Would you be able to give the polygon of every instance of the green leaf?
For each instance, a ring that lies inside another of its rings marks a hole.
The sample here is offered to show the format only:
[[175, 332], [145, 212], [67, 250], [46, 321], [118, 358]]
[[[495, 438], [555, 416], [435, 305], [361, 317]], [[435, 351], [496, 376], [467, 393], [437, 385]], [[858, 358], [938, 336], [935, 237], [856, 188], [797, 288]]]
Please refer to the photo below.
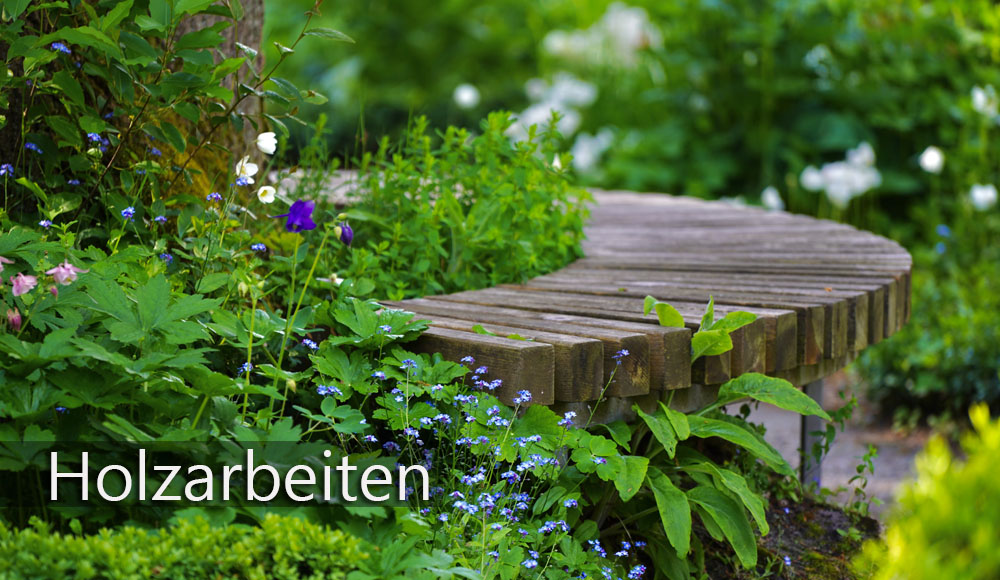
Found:
[[258, 52], [257, 50], [251, 47], [237, 42], [235, 44], [251, 61], [257, 58]]
[[166, 122], [162, 122], [159, 126], [164, 140], [179, 153], [183, 153], [186, 148], [186, 140], [177, 127], [170, 123]]
[[3, 0], [3, 8], [9, 18], [16, 20], [26, 9], [32, 0]]
[[214, 48], [223, 42], [223, 38], [214, 27], [212, 28], [207, 28], [188, 33], [181, 37], [177, 42], [175, 46], [175, 50]]
[[278, 50], [280, 54], [291, 54], [295, 52], [293, 49], [275, 41], [273, 44]]
[[653, 493], [664, 530], [669, 541], [680, 558], [685, 558], [690, 549], [690, 539], [692, 527], [690, 508], [688, 500], [683, 492], [673, 484], [671, 480], [657, 468], [649, 467], [647, 475], [647, 480]]
[[671, 424], [678, 439], [683, 440], [687, 439], [690, 435], [690, 429], [687, 417], [684, 413], [671, 409], [661, 401], [660, 405], [667, 419]]
[[720, 529], [736, 552], [738, 557], [745, 568], [750, 568], [757, 564], [757, 546], [750, 524], [742, 507], [733, 500], [715, 488], [708, 486], [698, 486], [686, 492], [688, 499], [703, 509], [703, 515], [708, 515]]
[[682, 463], [682, 468], [687, 471], [697, 471], [714, 476], [719, 483], [734, 494], [751, 513], [762, 535], [766, 535], [770, 531], [766, 520], [764, 503], [762, 497], [750, 489], [745, 478], [737, 473], [719, 466], [699, 453], [685, 448]]
[[628, 449], [632, 434], [631, 430], [628, 424], [623, 421], [615, 421], [611, 423], [598, 425], [608, 431], [614, 441], [619, 444], [622, 448]]
[[61, 116], [50, 115], [45, 117], [46, 124], [60, 137], [72, 146], [81, 146], [83, 142], [77, 125], [71, 121], [67, 117]]
[[815, 415], [827, 420], [831, 420], [829, 416], [817, 402], [794, 386], [786, 380], [757, 373], [747, 373], [727, 382], [719, 389], [719, 399], [725, 401], [732, 401], [743, 397], [747, 397], [804, 415]]
[[195, 14], [204, 11], [216, 1], [214, 0], [177, 0], [174, 8], [177, 14]]
[[472, 329], [474, 333], [484, 335], [497, 337], [498, 335], [486, 329], [480, 324], [475, 324]]
[[643, 315], [646, 316], [651, 312], [657, 301], [654, 297], [647, 295], [644, 300], [643, 311]]
[[73, 76], [66, 70], [61, 70], [53, 74], [51, 84], [59, 89], [68, 97], [71, 102], [80, 107], [85, 107], [84, 94], [81, 86]]
[[683, 317], [674, 307], [667, 303], [659, 302], [654, 307], [659, 323], [662, 327], [668, 327], [683, 328], [685, 324]]
[[670, 459], [674, 457], [678, 441], [677, 437], [671, 424], [663, 417], [658, 413], [654, 415], [645, 414], [636, 404], [633, 408], [646, 424], [657, 440], [663, 447]]
[[728, 313], [725, 317], [716, 321], [712, 324], [711, 330], [719, 330], [730, 333], [757, 320], [757, 315], [747, 312], [737, 311]]
[[344, 42], [354, 43], [355, 41], [350, 37], [343, 33], [333, 29], [322, 27], [316, 27], [305, 31], [303, 36], [315, 36], [334, 40]]
[[210, 274], [199, 280], [196, 286], [196, 291], [199, 293], [209, 293], [221, 287], [227, 283], [231, 277], [231, 275], [227, 273], [213, 273], [215, 274]]
[[732, 349], [733, 345], [731, 338], [728, 333], [720, 330], [711, 330], [705, 331], [699, 330], [692, 336], [692, 352], [691, 361], [693, 362], [703, 356], [712, 356], [722, 354]]
[[726, 440], [749, 451], [761, 459], [775, 471], [782, 475], [793, 476], [794, 472], [788, 464], [775, 449], [758, 435], [744, 427], [723, 420], [690, 415], [687, 418], [690, 426], [692, 435], [703, 438], [716, 437]]
[[710, 300], [706, 307], [706, 310], [702, 318], [700, 326], [700, 330], [711, 330], [714, 322], [714, 297], [710, 296]]
[[638, 456], [626, 456], [621, 457], [624, 463], [624, 468], [619, 471], [618, 475], [614, 480], [615, 485], [623, 502], [629, 501], [639, 490], [646, 476], [649, 463], [649, 458]]
[[117, 29], [122, 21], [128, 16], [133, 4], [133, 0], [125, 0], [114, 6], [101, 20], [101, 31], [106, 34]]
[[24, 177], [20, 177], [15, 180], [15, 182], [27, 188], [44, 203], [48, 203], [48, 198], [44, 191], [34, 182]]

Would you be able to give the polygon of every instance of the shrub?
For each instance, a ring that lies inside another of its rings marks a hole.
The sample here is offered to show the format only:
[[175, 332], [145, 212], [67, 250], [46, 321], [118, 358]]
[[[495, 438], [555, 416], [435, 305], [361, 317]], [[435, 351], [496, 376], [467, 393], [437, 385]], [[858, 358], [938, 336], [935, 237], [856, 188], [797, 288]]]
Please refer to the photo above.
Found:
[[905, 578], [913, 580], [945, 578], [990, 579], [1000, 577], [1000, 552], [995, 548], [1000, 540], [1000, 484], [996, 476], [996, 466], [1000, 458], [1000, 421], [990, 419], [988, 407], [979, 404], [969, 412], [975, 430], [964, 437], [962, 447], [968, 458], [957, 461], [944, 438], [935, 438], [917, 458], [917, 480], [902, 489], [897, 509], [890, 515], [884, 541], [867, 543], [858, 568], [874, 570], [876, 579]]
[[934, 249], [918, 249], [914, 251], [912, 318], [900, 333], [865, 352], [856, 367], [869, 385], [869, 395], [887, 415], [893, 415], [898, 422], [910, 424], [932, 416], [961, 419], [971, 404], [984, 401], [995, 410], [1000, 408], [1000, 298], [993, 289], [1000, 278], [1000, 249], [995, 242], [996, 232], [1000, 230], [1000, 218], [995, 211], [983, 213], [967, 210], [950, 222], [952, 227], [938, 224]]
[[418, 119], [398, 151], [384, 138], [377, 153], [364, 156], [361, 163], [362, 180], [358, 202], [347, 213], [363, 242], [350, 251], [342, 250], [350, 264], [344, 271], [345, 277], [373, 279], [379, 297], [399, 298], [442, 293], [521, 281], [556, 269], [579, 257], [589, 194], [584, 190], [571, 187], [564, 172], [548, 163], [554, 159], [557, 134], [549, 132], [520, 143], [511, 143], [504, 133], [511, 123], [507, 113], [493, 113], [482, 123], [482, 134], [473, 136], [465, 130], [449, 127], [437, 140], [427, 134], [427, 119]]
[[0, 521], [0, 560], [5, 564], [0, 573], [1, 580], [85, 578], [220, 578], [273, 579], [342, 579], [369, 556], [361, 541], [338, 530], [334, 530], [299, 519], [271, 514], [265, 517], [259, 527], [236, 525], [214, 527], [204, 519], [181, 519], [174, 526], [151, 530], [127, 526], [90, 535], [54, 533], [47, 523], [34, 519], [30, 528], [15, 530]]

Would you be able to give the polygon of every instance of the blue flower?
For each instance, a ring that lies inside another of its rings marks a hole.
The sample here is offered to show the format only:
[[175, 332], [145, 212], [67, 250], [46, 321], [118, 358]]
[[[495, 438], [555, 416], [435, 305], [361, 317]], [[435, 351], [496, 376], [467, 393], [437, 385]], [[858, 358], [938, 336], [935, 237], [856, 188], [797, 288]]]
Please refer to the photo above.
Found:
[[388, 334], [392, 332], [392, 326], [390, 325], [382, 325], [378, 327], [378, 332], [382, 334]]
[[353, 231], [349, 224], [345, 223], [340, 224], [341, 230], [340, 240], [346, 245], [350, 246], [352, 242], [354, 235]]
[[129, 206], [121, 211], [121, 216], [127, 221], [133, 219], [135, 212], [135, 207]]
[[311, 218], [315, 203], [311, 201], [296, 200], [292, 205], [288, 213], [275, 216], [271, 216], [276, 218], [283, 217], [287, 217], [286, 228], [287, 231], [295, 233], [315, 229], [316, 225]]
[[97, 133], [89, 132], [91, 133], [87, 133], [86, 138], [87, 136], [88, 141], [100, 143], [102, 139], [102, 137]]
[[13, 177], [14, 175], [14, 170], [13, 166], [9, 163], [5, 163], [0, 166], [0, 177], [6, 176]]
[[790, 567], [792, 564], [791, 558], [787, 555], [783, 557], [783, 559], [784, 565]]
[[935, 251], [939, 254], [943, 254], [945, 253], [947, 248], [946, 247], [945, 243], [940, 241], [935, 244]]
[[564, 414], [564, 419], [560, 420], [558, 424], [564, 427], [568, 427], [573, 425], [573, 420], [577, 415], [574, 411], [569, 411]]
[[418, 364], [412, 359], [404, 359], [399, 369], [405, 370], [416, 369]]
[[378, 442], [378, 438], [376, 436], [372, 435], [366, 435], [363, 437], [364, 441], [371, 443], [376, 443]]
[[[250, 185], [254, 183], [254, 180], [249, 177], [241, 176], [236, 179], [235, 184], [242, 187]], [[282, 216], [273, 216], [276, 217], [284, 217]], [[312, 229], [311, 227], [306, 229]]]
[[620, 364], [621, 360], [626, 357], [631, 353], [626, 349], [621, 349], [611, 357], [615, 360]]
[[158, 148], [154, 147], [150, 147], [149, 151], [151, 155], [158, 157], [162, 155], [162, 153]]
[[315, 351], [319, 349], [319, 346], [315, 342], [310, 339], [306, 338], [301, 341], [301, 344], [310, 350]]
[[76, 179], [69, 179], [67, 182], [68, 185], [75, 186], [80, 185], [80, 180]]
[[376, 379], [381, 380], [385, 380], [386, 376], [384, 372], [380, 371], [374, 371], [371, 376]]
[[325, 396], [330, 395], [343, 396], [343, 393], [338, 387], [334, 386], [318, 385], [316, 390], [318, 395]]
[[595, 457], [593, 460], [594, 463], [598, 465], [606, 464], [607, 463], [607, 459], [603, 457]]
[[537, 568], [538, 564], [537, 560], [533, 559], [527, 559], [521, 563], [522, 566], [527, 569], [532, 569]]
[[221, 202], [223, 198], [222, 197], [220, 193], [216, 192], [212, 192], [206, 197], [206, 201], [217, 202]]
[[26, 142], [24, 148], [34, 152], [38, 154], [42, 154], [44, 152], [43, 151], [39, 146], [34, 143], [30, 142]]
[[518, 396], [513, 399], [513, 402], [516, 404], [526, 403], [531, 401], [532, 397], [530, 392], [526, 390], [522, 390], [517, 393]]
[[167, 217], [163, 215], [159, 215], [154, 218], [154, 222], [156, 222], [160, 224], [163, 224], [167, 222]]
[[467, 356], [460, 359], [461, 364], [462, 363], [471, 365], [475, 363], [475, 359], [471, 356]]
[[567, 508], [574, 508], [578, 507], [578, 501], [575, 499], [572, 498], [565, 500], [564, 505]]
[[629, 580], [637, 580], [643, 576], [646, 571], [646, 567], [643, 565], [637, 565], [631, 569], [627, 576]]
[[63, 414], [68, 412], [67, 408], [63, 406], [56, 406], [55, 409], [57, 413]]
[[254, 367], [252, 363], [248, 362], [244, 362], [239, 368], [238, 373], [239, 375], [248, 374]]
[[50, 49], [54, 51], [66, 54], [71, 54], [72, 52], [64, 43], [60, 42], [55, 42], [50, 45]]
[[255, 243], [250, 246], [250, 250], [257, 252], [266, 252], [267, 248], [265, 244], [261, 243]]
[[939, 224], [936, 228], [936, 233], [940, 236], [946, 238], [951, 237], [951, 230], [947, 225], [943, 224]]
[[46, 229], [47, 229], [52, 226], [53, 221], [46, 219], [39, 221], [38, 225]]

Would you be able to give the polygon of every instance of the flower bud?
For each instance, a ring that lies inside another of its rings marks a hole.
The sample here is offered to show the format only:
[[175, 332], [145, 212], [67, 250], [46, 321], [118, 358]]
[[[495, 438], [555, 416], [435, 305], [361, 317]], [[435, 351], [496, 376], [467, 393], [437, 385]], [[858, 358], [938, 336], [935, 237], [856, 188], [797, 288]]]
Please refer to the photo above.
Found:
[[346, 222], [341, 225], [341, 231], [339, 235], [340, 240], [346, 245], [350, 246], [352, 242], [354, 235], [352, 228]]
[[286, 382], [286, 389], [289, 390], [294, 393], [298, 390], [297, 389], [296, 381], [292, 379], [287, 379]]
[[7, 309], [6, 315], [8, 323], [15, 332], [19, 332], [21, 328], [22, 323], [22, 319], [19, 311], [15, 308], [16, 309]]
[[339, 213], [337, 217], [338, 222], [339, 221], [343, 221], [347, 220], [347, 214], [345, 213]]

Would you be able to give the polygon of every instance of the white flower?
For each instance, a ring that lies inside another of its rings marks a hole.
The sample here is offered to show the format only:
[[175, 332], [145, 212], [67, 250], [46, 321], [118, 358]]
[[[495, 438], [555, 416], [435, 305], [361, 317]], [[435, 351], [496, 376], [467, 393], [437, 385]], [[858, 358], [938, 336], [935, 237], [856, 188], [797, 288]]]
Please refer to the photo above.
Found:
[[875, 162], [875, 153], [871, 145], [867, 142], [861, 142], [856, 148], [847, 151], [846, 156], [848, 163], [859, 166], [873, 166]]
[[275, 197], [276, 191], [274, 187], [265, 185], [260, 188], [257, 193], [257, 197], [262, 203], [269, 204], [275, 202]]
[[825, 184], [822, 172], [814, 166], [809, 166], [805, 168], [800, 176], [800, 184], [806, 189], [812, 191], [818, 191], [824, 188]]
[[586, 133], [582, 133], [578, 135], [571, 149], [571, 153], [573, 157], [573, 165], [578, 171], [585, 172], [591, 169], [600, 159], [603, 154], [611, 145], [614, 138], [614, 134], [610, 129], [605, 127], [600, 130], [597, 134], [592, 136]]
[[997, 116], [998, 105], [998, 101], [996, 92], [992, 85], [987, 85], [986, 87], [974, 86], [971, 92], [972, 104], [974, 110], [983, 115], [992, 119]]
[[254, 183], [253, 176], [257, 174], [258, 170], [258, 166], [250, 161], [249, 156], [246, 156], [237, 163], [235, 170], [237, 181], [242, 181], [242, 185], [249, 185]]
[[453, 99], [460, 108], [465, 109], [470, 109], [476, 107], [480, 101], [480, 91], [472, 84], [465, 83], [456, 87], [453, 93]]
[[785, 206], [780, 194], [776, 188], [772, 186], [769, 186], [763, 190], [761, 194], [761, 201], [765, 207], [771, 210], [783, 210]]
[[318, 281], [332, 284], [337, 286], [341, 285], [344, 280], [338, 277], [336, 273], [331, 273], [330, 278], [317, 278]]
[[971, 202], [976, 209], [981, 211], [989, 209], [996, 204], [998, 196], [997, 188], [992, 184], [983, 185], [981, 184], [976, 184], [971, 187], [969, 195]]
[[920, 167], [926, 172], [934, 174], [939, 174], [942, 170], [945, 159], [943, 152], [937, 146], [928, 146], [921, 154], [919, 158]]
[[563, 167], [561, 162], [560, 157], [557, 153], [554, 157], [552, 164], [552, 167], [558, 171], [561, 171]]
[[268, 155], [274, 154], [277, 144], [276, 137], [274, 132], [266, 132], [259, 134], [256, 140], [256, 147], [262, 152]]

